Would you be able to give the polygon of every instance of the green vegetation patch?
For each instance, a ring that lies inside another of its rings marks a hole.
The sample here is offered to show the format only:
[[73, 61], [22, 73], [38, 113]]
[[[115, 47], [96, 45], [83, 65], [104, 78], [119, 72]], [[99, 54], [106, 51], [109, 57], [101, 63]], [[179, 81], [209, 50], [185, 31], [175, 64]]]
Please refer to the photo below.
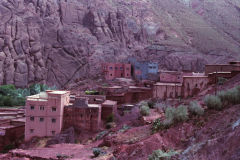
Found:
[[41, 84], [34, 84], [27, 88], [21, 88], [15, 89], [17, 88], [13, 85], [4, 85], [0, 86], [0, 106], [5, 106], [9, 107], [16, 106], [24, 106], [25, 104], [26, 97], [32, 95], [37, 94], [43, 91], [48, 90], [54, 90], [57, 88], [55, 87], [48, 87], [47, 85]]
[[153, 151], [153, 153], [151, 155], [150, 154], [148, 160], [170, 160], [172, 156], [174, 156], [180, 153], [178, 153], [178, 152], [174, 150], [170, 150], [166, 152], [165, 152], [161, 150], [157, 150]]

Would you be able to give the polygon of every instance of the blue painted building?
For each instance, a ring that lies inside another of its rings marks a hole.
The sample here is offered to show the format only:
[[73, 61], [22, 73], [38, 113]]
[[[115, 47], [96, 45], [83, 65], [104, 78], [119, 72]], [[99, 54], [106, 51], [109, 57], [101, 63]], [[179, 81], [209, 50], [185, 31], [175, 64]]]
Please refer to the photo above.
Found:
[[133, 77], [137, 80], [157, 80], [159, 79], [158, 72], [158, 63], [154, 62], [146, 61], [139, 61], [135, 58], [131, 58], [133, 57], [129, 58], [128, 59], [129, 63], [133, 64], [132, 65], [132, 71]]

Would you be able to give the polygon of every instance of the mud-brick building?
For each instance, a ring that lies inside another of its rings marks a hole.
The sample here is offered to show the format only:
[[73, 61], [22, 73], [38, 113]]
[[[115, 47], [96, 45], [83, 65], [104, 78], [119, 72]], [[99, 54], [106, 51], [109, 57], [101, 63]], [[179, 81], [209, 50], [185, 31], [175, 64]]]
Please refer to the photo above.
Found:
[[133, 77], [137, 80], [152, 80], [157, 81], [159, 79], [158, 74], [158, 63], [149, 61], [138, 61], [137, 59], [133, 58], [129, 58], [128, 60], [130, 64], [131, 62], [132, 68]]
[[219, 78], [229, 79], [233, 77], [234, 75], [233, 76], [232, 72], [213, 72], [208, 74], [209, 80], [209, 84], [216, 84], [219, 80]]
[[105, 102], [106, 100], [106, 95], [81, 95], [81, 97], [84, 97], [88, 99], [88, 104], [101, 104]]
[[88, 104], [88, 98], [83, 98], [79, 97], [77, 98], [76, 98], [74, 103], [66, 106], [64, 108], [63, 125], [64, 127], [62, 128], [66, 129], [70, 127], [75, 127], [73, 128], [77, 131], [82, 131], [82, 130], [86, 131], [90, 131], [95, 132], [99, 130], [101, 122], [101, 105], [99, 104]]
[[229, 64], [214, 64], [206, 65], [205, 68], [205, 72], [207, 76], [209, 73], [220, 72], [229, 72], [240, 73], [240, 61], [233, 61], [231, 62], [227, 63]]
[[26, 102], [25, 108], [26, 110], [26, 117], [25, 136], [25, 140], [29, 140], [33, 137], [35, 136], [39, 137], [52, 136], [61, 132], [62, 127], [63, 117], [64, 106], [69, 104], [69, 102], [70, 96], [69, 98], [70, 92], [68, 91], [45, 91], [47, 92], [42, 92], [39, 94], [27, 97]]
[[165, 100], [163, 99], [172, 98], [178, 98], [182, 96], [182, 84], [180, 83], [157, 83], [154, 85], [153, 92], [153, 97], [155, 98], [159, 98]]
[[207, 88], [208, 84], [209, 84], [209, 80], [208, 76], [185, 76], [183, 77], [182, 92], [182, 96], [185, 98], [193, 96], [198, 94], [198, 93], [206, 88]]
[[102, 105], [102, 112], [101, 114], [102, 120], [107, 120], [110, 115], [116, 115], [117, 113], [117, 103], [116, 101], [106, 100]]
[[106, 80], [111, 80], [117, 78], [131, 78], [131, 64], [115, 63], [103, 63], [102, 65], [102, 69]]
[[167, 83], [182, 83], [183, 81], [183, 72], [175, 71], [160, 71], [160, 82]]

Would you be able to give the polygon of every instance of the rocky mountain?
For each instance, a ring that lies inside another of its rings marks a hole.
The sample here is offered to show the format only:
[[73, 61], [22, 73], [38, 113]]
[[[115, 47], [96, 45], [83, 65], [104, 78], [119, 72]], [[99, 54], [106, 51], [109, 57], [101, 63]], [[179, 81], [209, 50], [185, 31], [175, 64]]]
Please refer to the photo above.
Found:
[[102, 62], [109, 61], [126, 61], [128, 56], [135, 56], [140, 58], [159, 62], [159, 65], [164, 69], [176, 70], [181, 69], [197, 71], [203, 71], [205, 63], [220, 63], [238, 59], [240, 48], [240, 2], [237, 0], [217, 0], [215, 1], [205, 0], [98, 0], [0, 0], [0, 84], [14, 84], [19, 87], [23, 87], [36, 82], [42, 82], [63, 87], [69, 83], [77, 79], [88, 79], [95, 78], [101, 75], [100, 67]]

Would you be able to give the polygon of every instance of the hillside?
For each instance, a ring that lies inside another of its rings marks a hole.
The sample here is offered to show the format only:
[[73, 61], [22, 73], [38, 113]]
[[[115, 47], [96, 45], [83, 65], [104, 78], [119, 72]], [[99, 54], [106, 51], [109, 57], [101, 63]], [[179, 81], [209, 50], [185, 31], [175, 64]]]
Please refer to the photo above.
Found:
[[0, 84], [14, 84], [19, 87], [23, 87], [29, 84], [39, 82], [45, 82], [50, 85], [55, 85], [62, 87], [77, 79], [92, 79], [101, 77], [101, 73], [100, 68], [101, 62], [110, 61], [126, 61], [128, 56], [134, 56], [159, 62], [160, 67], [164, 69], [175, 70], [180, 69], [198, 71], [203, 71], [205, 63], [221, 63], [231, 60], [239, 59], [240, 41], [240, 2], [237, 0], [219, 0], [215, 1], [201, 0], [100, 0], [21, 0], [17, 1], [13, 0], [2, 0], [0, 3]]

